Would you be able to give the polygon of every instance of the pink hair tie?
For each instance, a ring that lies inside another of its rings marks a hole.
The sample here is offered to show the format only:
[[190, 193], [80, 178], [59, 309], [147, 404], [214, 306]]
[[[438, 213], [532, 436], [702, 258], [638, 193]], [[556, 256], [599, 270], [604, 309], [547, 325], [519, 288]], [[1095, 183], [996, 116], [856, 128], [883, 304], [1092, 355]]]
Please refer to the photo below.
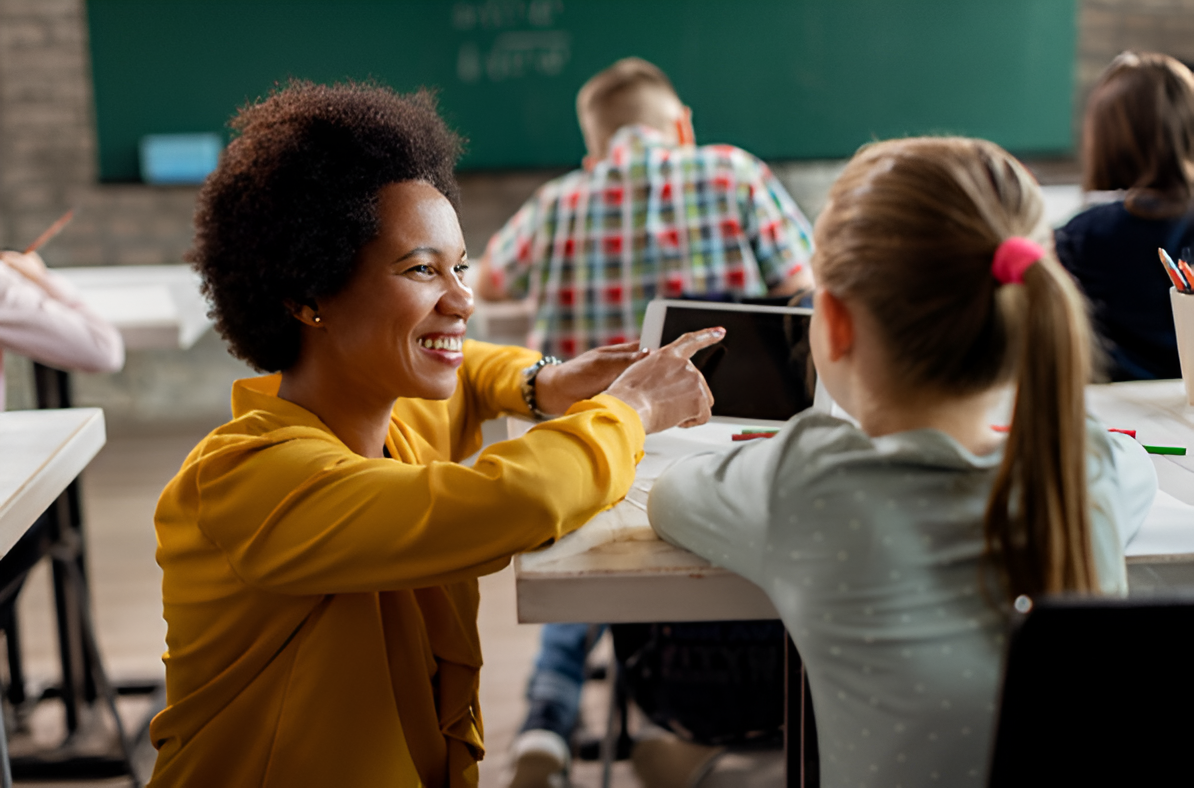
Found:
[[995, 252], [991, 270], [994, 277], [1002, 284], [1022, 284], [1025, 270], [1046, 255], [1041, 246], [1027, 238], [1013, 236], [1002, 241]]

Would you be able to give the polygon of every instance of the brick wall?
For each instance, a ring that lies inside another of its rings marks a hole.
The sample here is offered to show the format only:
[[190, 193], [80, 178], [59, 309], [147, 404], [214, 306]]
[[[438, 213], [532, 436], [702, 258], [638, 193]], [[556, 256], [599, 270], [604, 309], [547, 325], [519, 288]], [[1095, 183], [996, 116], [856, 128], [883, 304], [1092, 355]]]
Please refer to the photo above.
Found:
[[1079, 21], [1076, 107], [1080, 113], [1086, 96], [1102, 71], [1114, 56], [1127, 49], [1160, 51], [1178, 58], [1189, 64], [1194, 64], [1194, 0], [1080, 0]]
[[178, 262], [190, 239], [194, 189], [96, 184], [93, 110], [85, 12], [82, 0], [0, 0], [0, 244], [6, 247], [24, 247], [68, 207], [77, 209], [71, 228], [46, 247], [44, 256], [51, 265], [144, 264]]

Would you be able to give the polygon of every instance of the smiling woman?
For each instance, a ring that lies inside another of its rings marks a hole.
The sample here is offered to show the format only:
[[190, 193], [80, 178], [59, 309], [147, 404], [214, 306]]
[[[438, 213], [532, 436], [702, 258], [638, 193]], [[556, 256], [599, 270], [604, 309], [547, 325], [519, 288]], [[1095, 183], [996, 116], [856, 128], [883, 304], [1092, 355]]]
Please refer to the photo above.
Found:
[[[232, 420], [199, 443], [161, 497], [155, 517], [167, 633], [167, 707], [152, 722], [156, 786], [476, 786], [483, 747], [478, 691], [477, 577], [502, 568], [513, 554], [559, 538], [628, 492], [646, 433], [707, 420], [712, 398], [688, 356], [721, 338], [720, 330], [701, 332], [646, 355], [631, 345], [599, 348], [564, 364], [542, 364], [538, 353], [464, 340], [474, 301], [461, 276], [468, 263], [456, 212], [457, 193], [451, 170], [460, 147], [425, 93], [405, 97], [375, 85], [320, 86], [300, 81], [241, 111], [232, 125], [239, 134], [200, 193], [192, 260], [203, 277], [215, 319], [232, 352], [268, 374], [234, 384]], [[561, 414], [518, 439], [486, 448], [471, 468], [456, 463], [481, 448], [480, 423], [505, 413], [530, 415], [533, 410]]]

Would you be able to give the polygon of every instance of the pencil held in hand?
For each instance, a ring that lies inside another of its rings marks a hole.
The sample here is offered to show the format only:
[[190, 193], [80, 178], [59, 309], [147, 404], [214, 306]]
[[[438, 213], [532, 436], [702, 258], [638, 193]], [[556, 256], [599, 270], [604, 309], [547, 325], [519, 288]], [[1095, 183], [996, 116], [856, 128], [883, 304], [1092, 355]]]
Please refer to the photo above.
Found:
[[70, 222], [73, 217], [73, 209], [70, 209], [60, 217], [44, 231], [24, 250], [23, 254], [29, 254], [36, 251], [55, 236]]

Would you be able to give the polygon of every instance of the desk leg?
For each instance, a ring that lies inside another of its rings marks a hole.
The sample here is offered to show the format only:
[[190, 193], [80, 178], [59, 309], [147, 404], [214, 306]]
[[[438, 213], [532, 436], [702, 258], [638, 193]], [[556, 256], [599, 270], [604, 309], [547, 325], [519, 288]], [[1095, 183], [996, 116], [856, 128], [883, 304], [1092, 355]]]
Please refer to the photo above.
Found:
[[785, 693], [784, 704], [785, 716], [784, 737], [786, 784], [790, 788], [819, 788], [819, 758], [816, 729], [810, 690], [803, 663], [790, 636], [785, 631]]
[[72, 407], [72, 400], [69, 373], [34, 362], [33, 371], [37, 405], [38, 409], [55, 409]]
[[11, 768], [7, 746], [7, 734], [2, 714], [0, 714], [0, 788], [12, 788], [13, 783], [12, 779]]
[[62, 700], [65, 708], [67, 731], [74, 732], [79, 726], [79, 707], [88, 701], [88, 659], [82, 637], [82, 598], [72, 589], [70, 564], [82, 558], [77, 549], [79, 531], [72, 526], [71, 497], [77, 497], [77, 489], [68, 489], [52, 508], [52, 529], [57, 548], [51, 550], [51, 563], [56, 609], [60, 659], [62, 670]]
[[[66, 561], [74, 561], [85, 582], [86, 576], [79, 482], [75, 480], [49, 510], [52, 537], [59, 544], [70, 547], [52, 556], [52, 567], [62, 679], [62, 694], [68, 731], [73, 732], [79, 727], [79, 705], [95, 700], [96, 692], [89, 655], [84, 647], [79, 596], [70, 591]], [[35, 363], [33, 367], [38, 407], [42, 409], [72, 408], [72, 394], [68, 372]]]

